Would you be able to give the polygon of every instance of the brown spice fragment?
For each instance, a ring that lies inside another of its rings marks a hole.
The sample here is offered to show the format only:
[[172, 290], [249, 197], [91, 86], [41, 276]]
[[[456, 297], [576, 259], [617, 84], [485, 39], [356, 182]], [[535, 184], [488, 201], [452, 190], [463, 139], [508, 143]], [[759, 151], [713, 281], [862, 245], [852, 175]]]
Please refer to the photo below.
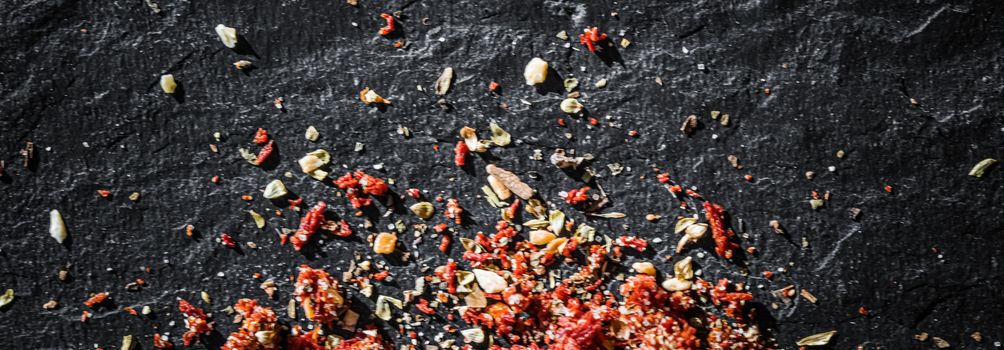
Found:
[[67, 281], [69, 277], [69, 271], [65, 270], [60, 270], [58, 273], [58, 279], [61, 281]]
[[42, 308], [46, 310], [51, 310], [57, 308], [59, 305], [58, 301], [54, 300], [51, 300], [44, 304], [43, 304]]
[[689, 136], [694, 132], [698, 125], [698, 120], [696, 115], [689, 115], [684, 121], [680, 129], [683, 133]]
[[976, 342], [982, 342], [982, 336], [981, 332], [977, 331], [975, 332], [974, 332], [969, 336]]
[[785, 232], [778, 220], [772, 220], [769, 222], [769, 226], [776, 234], [783, 235], [785, 234]]
[[814, 304], [817, 303], [818, 299], [806, 289], [805, 290], [804, 288], [800, 290], [800, 295], [804, 298], [810, 302]]
[[719, 121], [722, 126], [728, 126], [730, 122], [730, 115], [728, 114], [724, 114], [722, 115], [721, 116], [720, 121]]
[[269, 299], [274, 299], [274, 294], [277, 289], [273, 279], [269, 278], [260, 285], [260, 288], [264, 290], [264, 292], [268, 295]]
[[855, 221], [857, 221], [860, 217], [862, 210], [858, 208], [850, 208], [849, 211], [850, 218]]
[[493, 164], [486, 165], [486, 172], [494, 176], [499, 180], [511, 191], [522, 199], [527, 200], [534, 196], [534, 190], [528, 185], [520, 180], [518, 176], [511, 172], [498, 167]]
[[738, 170], [739, 170], [743, 169], [743, 165], [739, 163], [738, 157], [734, 155], [728, 155], [727, 158], [732, 167]]
[[933, 337], [931, 338], [937, 348], [942, 349], [948, 348], [951, 347], [950, 343], [943, 339], [939, 337]]
[[28, 141], [25, 146], [20, 152], [23, 157], [23, 164], [24, 168], [28, 169], [32, 160], [34, 157], [34, 146], [33, 142]]
[[929, 336], [928, 333], [924, 332], [920, 333], [913, 336], [916, 340], [923, 342], [927, 340]]

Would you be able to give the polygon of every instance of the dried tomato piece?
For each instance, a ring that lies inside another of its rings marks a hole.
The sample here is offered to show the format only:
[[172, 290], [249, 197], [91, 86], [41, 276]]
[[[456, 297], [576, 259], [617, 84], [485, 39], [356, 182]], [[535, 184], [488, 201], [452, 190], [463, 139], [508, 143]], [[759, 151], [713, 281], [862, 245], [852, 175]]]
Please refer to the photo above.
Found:
[[446, 216], [449, 218], [454, 219], [456, 224], [462, 224], [462, 214], [463, 210], [460, 206], [458, 200], [454, 198], [450, 198], [447, 202]]
[[581, 44], [585, 45], [590, 52], [595, 52], [598, 48], [603, 49], [597, 46], [597, 43], [606, 39], [607, 35], [604, 33], [600, 33], [598, 27], [591, 27], [585, 29], [583, 34], [579, 34], [579, 39]]
[[424, 298], [420, 298], [418, 303], [416, 304], [416, 308], [417, 308], [422, 312], [429, 315], [433, 315], [437, 312], [429, 306], [429, 302], [428, 300]]
[[456, 166], [461, 167], [465, 166], [466, 162], [466, 158], [469, 152], [469, 148], [464, 140], [460, 140], [462, 141], [458, 141], [454, 149], [454, 155], [455, 153], [454, 162]]
[[648, 245], [648, 242], [643, 239], [631, 236], [621, 236], [616, 240], [616, 244], [621, 246], [630, 247], [640, 252], [644, 252]]
[[109, 292], [102, 292], [96, 294], [92, 296], [83, 303], [87, 306], [90, 307], [103, 303], [109, 296]]
[[236, 243], [232, 237], [229, 234], [225, 233], [221, 233], [220, 240], [223, 245], [229, 248], [234, 249], [236, 248]]
[[324, 212], [326, 208], [326, 203], [322, 201], [318, 201], [315, 205], [301, 220], [299, 228], [290, 238], [290, 240], [293, 245], [294, 249], [298, 251], [302, 249], [303, 245], [314, 235], [320, 226], [324, 224], [325, 220], [324, 216]]
[[389, 190], [385, 181], [383, 180], [364, 173], [361, 171], [355, 171], [353, 174], [358, 181], [359, 185], [361, 185], [363, 193], [375, 196], [381, 196], [386, 194]]
[[444, 234], [441, 239], [440, 245], [439, 246], [439, 250], [444, 253], [448, 251], [450, 243], [451, 243], [451, 236], [448, 234]]
[[578, 189], [572, 189], [567, 192], [563, 199], [569, 204], [574, 206], [585, 202], [589, 200], [587, 192], [591, 189], [588, 185]]
[[262, 128], [259, 128], [256, 133], [254, 137], [253, 142], [257, 144], [264, 144], [269, 140], [269, 136], [266, 130]]
[[352, 173], [346, 173], [346, 174], [338, 178], [334, 181], [335, 185], [341, 189], [345, 189], [354, 188], [359, 185], [358, 181], [353, 177]]
[[211, 332], [213, 328], [212, 323], [208, 322], [207, 316], [202, 309], [192, 306], [190, 303], [183, 299], [179, 299], [179, 311], [186, 315], [185, 324], [187, 331], [183, 334], [183, 339], [185, 346], [189, 346], [198, 341], [198, 335], [203, 334], [207, 334]]
[[278, 338], [277, 332], [276, 315], [271, 308], [259, 306], [255, 300], [245, 298], [240, 300], [233, 306], [234, 310], [242, 316], [242, 324], [239, 330], [230, 334], [226, 342], [220, 350], [276, 349]]
[[274, 141], [269, 141], [262, 149], [258, 154], [255, 161], [255, 165], [262, 165], [267, 159], [274, 151]]
[[386, 25], [380, 28], [378, 33], [382, 36], [388, 35], [395, 31], [395, 20], [393, 16], [389, 14], [385, 13], [381, 13], [380, 16], [386, 21]]
[[338, 312], [345, 306], [345, 301], [339, 290], [338, 281], [321, 269], [313, 269], [306, 265], [301, 265], [294, 293], [300, 301], [305, 314], [307, 318], [330, 326], [337, 317]]
[[339, 227], [337, 232], [335, 232], [336, 235], [342, 237], [347, 237], [352, 235], [353, 231], [347, 222], [343, 219], [341, 219], [339, 223]]
[[723, 206], [706, 201], [703, 204], [705, 211], [705, 215], [712, 230], [713, 238], [716, 245], [715, 249], [716, 254], [726, 259], [731, 259], [733, 256], [733, 250], [741, 248], [738, 244], [732, 241], [732, 237], [736, 234], [730, 229], [725, 229], [723, 219], [724, 211]]

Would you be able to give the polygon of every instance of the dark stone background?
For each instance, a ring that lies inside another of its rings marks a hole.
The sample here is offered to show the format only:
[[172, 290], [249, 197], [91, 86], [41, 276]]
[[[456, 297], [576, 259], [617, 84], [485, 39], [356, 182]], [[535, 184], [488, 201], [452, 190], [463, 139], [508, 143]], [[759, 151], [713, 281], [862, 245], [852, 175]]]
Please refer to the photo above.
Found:
[[[135, 334], [146, 349], [157, 327], [178, 342], [182, 330], [176, 297], [197, 301], [201, 289], [213, 295], [211, 310], [223, 335], [235, 328], [221, 310], [243, 296], [266, 300], [252, 272], [278, 279], [280, 297], [266, 304], [283, 310], [293, 286], [286, 279], [300, 263], [342, 272], [353, 250], [367, 251], [364, 242], [329, 238], [309, 257], [277, 244], [276, 229], [296, 226], [297, 216], [271, 217], [264, 233], [254, 228], [245, 210], [272, 212], [276, 207], [260, 197], [260, 188], [276, 177], [309, 202], [328, 200], [333, 212], [359, 224], [334, 188], [300, 175], [294, 159], [318, 146], [331, 150], [337, 167], [360, 168], [396, 180], [396, 190], [418, 186], [433, 194], [458, 195], [474, 220], [465, 234], [488, 228], [497, 214], [475, 195], [483, 183], [483, 158], [467, 173], [451, 165], [456, 131], [466, 124], [486, 131], [490, 118], [498, 121], [519, 141], [509, 148], [491, 150], [500, 166], [541, 176], [529, 182], [547, 199], [580, 184], [549, 164], [528, 159], [534, 149], [570, 148], [595, 154], [597, 170], [617, 162], [629, 170], [598, 180], [614, 201], [611, 209], [632, 214], [626, 221], [588, 221], [613, 237], [624, 232], [667, 240], [656, 245], [660, 256], [672, 250], [671, 218], [648, 224], [644, 213], [677, 214], [676, 203], [654, 180], [654, 165], [728, 209], [734, 226], [742, 218], [747, 230], [743, 246], [756, 246], [762, 253], [748, 258], [750, 277], [710, 254], [696, 260], [710, 279], [725, 277], [750, 283], [762, 303], [779, 302], [768, 293], [791, 283], [820, 297], [816, 306], [803, 300], [771, 312], [779, 345], [790, 350], [802, 336], [836, 328], [833, 348], [933, 348], [911, 338], [920, 331], [941, 337], [960, 349], [992, 348], [1004, 335], [1004, 278], [1000, 268], [1004, 172], [996, 168], [981, 180], [965, 175], [981, 158], [1002, 158], [1002, 9], [1001, 1], [597, 1], [585, 4], [562, 1], [362, 1], [357, 9], [338, 1], [156, 1], [164, 11], [156, 15], [141, 1], [2, 1], [0, 56], [0, 154], [9, 171], [0, 184], [0, 288], [13, 288], [19, 297], [0, 316], [0, 348], [117, 348], [122, 335]], [[522, 68], [534, 55], [549, 60], [560, 76], [580, 79], [584, 103], [603, 123], [598, 129], [571, 117], [567, 129], [557, 127], [559, 93], [539, 93], [522, 83]], [[554, 37], [562, 29], [574, 35], [587, 25], [597, 25], [617, 41], [626, 36], [633, 44], [611, 63]], [[251, 167], [236, 153], [260, 126], [276, 136], [281, 160], [276, 168]], [[428, 90], [445, 65], [456, 68], [457, 80], [447, 99], [454, 109], [444, 113]], [[404, 50], [377, 35], [379, 12], [402, 11]], [[254, 51], [223, 48], [212, 29], [220, 22], [237, 28]], [[47, 236], [48, 210], [62, 210], [72, 239], [64, 248]], [[99, 309], [88, 324], [78, 320], [89, 292], [111, 291], [115, 305]], [[356, 95], [364, 85], [395, 101], [385, 112], [363, 107]], [[230, 232], [239, 242], [256, 241], [262, 249], [236, 252], [213, 242], [219, 232]], [[180, 102], [162, 93], [156, 83], [162, 73], [174, 74], [185, 90]], [[18, 152], [27, 140], [39, 146], [35, 170], [22, 169]], [[390, 267], [401, 287], [409, 288], [420, 263]], [[701, 116], [702, 128], [687, 138], [677, 128], [689, 113]], [[833, 192], [833, 199], [816, 212], [806, 203], [812, 190]], [[115, 309], [151, 305], [157, 317], [138, 319]], [[734, 124], [724, 128], [708, 118], [711, 109], [730, 113]], [[766, 223], [774, 218], [786, 225], [791, 241], [771, 233]], [[323, 137], [314, 145], [301, 136], [308, 125], [316, 125]], [[231, 67], [237, 59], [251, 59], [258, 68], [246, 74]], [[182, 228], [190, 222], [203, 232], [202, 240], [186, 239]], [[139, 277], [149, 282], [141, 292], [127, 292], [123, 286]], [[746, 169], [737, 172], [725, 161], [728, 154], [737, 154]], [[225, 135], [217, 155], [208, 149], [216, 130]], [[760, 271], [788, 267], [771, 282], [760, 278]], [[69, 263], [73, 281], [61, 283], [55, 273]], [[288, 110], [282, 114], [270, 104], [276, 96], [286, 98]], [[492, 79], [503, 84], [501, 96], [486, 92]], [[60, 308], [46, 312], [40, 306], [50, 299], [60, 300]], [[859, 223], [847, 218], [852, 206], [864, 210]], [[416, 134], [407, 140], [395, 133], [400, 124]], [[111, 200], [95, 195], [100, 187], [115, 191]], [[420, 260], [434, 266], [442, 257], [437, 253]], [[392, 295], [400, 289], [378, 284], [378, 291]], [[605, 90], [592, 86], [601, 77], [610, 80]], [[973, 331], [983, 332], [983, 344], [968, 338]], [[138, 203], [126, 198], [133, 190], [143, 193]], [[432, 251], [436, 243], [426, 239], [419, 250]], [[355, 142], [366, 143], [365, 153], [353, 153]], [[239, 198], [243, 193], [258, 197], [250, 205]], [[813, 182], [802, 176], [809, 169], [819, 174]], [[871, 309], [871, 317], [859, 316], [859, 305]], [[224, 178], [219, 186], [208, 181], [214, 174]], [[845, 160], [833, 156], [839, 148], [847, 151]]]

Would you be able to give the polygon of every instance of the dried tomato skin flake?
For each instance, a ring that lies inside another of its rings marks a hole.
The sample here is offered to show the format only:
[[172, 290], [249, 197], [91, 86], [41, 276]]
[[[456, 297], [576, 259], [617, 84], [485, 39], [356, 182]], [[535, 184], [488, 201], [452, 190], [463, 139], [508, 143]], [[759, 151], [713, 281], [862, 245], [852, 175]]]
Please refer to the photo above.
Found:
[[110, 196], [111, 192], [111, 191], [103, 189], [97, 190], [97, 192], [101, 197], [102, 197], [106, 198]]
[[458, 141], [454, 149], [454, 164], [459, 167], [465, 166], [467, 154], [469, 153], [469, 149], [465, 141], [460, 140], [462, 141]]
[[493, 92], [494, 92], [498, 90], [500, 86], [498, 82], [492, 81], [489, 85], [489, 90]]
[[267, 159], [274, 151], [274, 141], [269, 141], [262, 149], [258, 154], [256, 158], [255, 164], [259, 166], [263, 164]]
[[84, 302], [85, 305], [89, 307], [93, 307], [94, 306], [102, 303], [109, 297], [109, 293], [107, 292], [102, 292], [96, 294], [85, 301]]
[[388, 35], [395, 31], [395, 20], [393, 16], [389, 14], [385, 13], [381, 13], [380, 16], [386, 21], [386, 25], [379, 30], [379, 35], [384, 36]]
[[448, 251], [450, 243], [451, 243], [451, 236], [447, 234], [444, 234], [441, 239], [440, 245], [439, 246], [439, 250], [444, 253]]
[[254, 137], [253, 142], [257, 144], [262, 144], [266, 143], [269, 139], [269, 136], [266, 130], [262, 128], [259, 128], [256, 133]]
[[705, 215], [712, 230], [712, 236], [716, 245], [715, 250], [717, 255], [727, 259], [731, 259], [733, 255], [733, 250], [741, 248], [738, 244], [731, 241], [732, 237], [736, 234], [731, 230], [727, 230], [724, 226], [725, 225], [723, 220], [724, 208], [720, 205], [705, 201], [703, 204], [705, 211]]
[[320, 226], [324, 224], [325, 220], [324, 216], [324, 212], [327, 206], [325, 202], [319, 201], [301, 220], [299, 228], [290, 238], [290, 240], [294, 247], [294, 250], [298, 251], [302, 249], [303, 245], [314, 235]]
[[594, 52], [598, 49], [597, 43], [606, 39], [608, 37], [604, 32], [602, 35], [597, 27], [592, 27], [584, 29], [584, 33], [579, 35], [579, 39], [581, 44], [585, 45], [590, 52]]

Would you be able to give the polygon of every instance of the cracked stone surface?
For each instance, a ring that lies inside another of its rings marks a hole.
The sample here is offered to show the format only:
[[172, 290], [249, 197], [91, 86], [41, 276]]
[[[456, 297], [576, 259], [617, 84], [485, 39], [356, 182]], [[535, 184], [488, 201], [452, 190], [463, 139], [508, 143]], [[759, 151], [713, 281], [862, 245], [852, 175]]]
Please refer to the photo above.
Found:
[[[279, 228], [296, 228], [298, 214], [269, 215], [265, 230], [256, 229], [246, 210], [270, 214], [280, 207], [260, 197], [265, 184], [277, 177], [308, 203], [328, 200], [334, 217], [343, 217], [365, 232], [337, 189], [301, 174], [294, 160], [317, 147], [332, 152], [334, 174], [357, 168], [395, 181], [394, 190], [418, 187], [430, 195], [458, 196], [472, 217], [463, 233], [490, 230], [497, 213], [479, 196], [488, 161], [517, 172], [546, 199], [563, 206], [557, 193], [582, 184], [548, 163], [530, 159], [536, 148], [548, 155], [557, 147], [594, 154], [599, 184], [612, 198], [611, 210], [630, 214], [624, 220], [601, 220], [571, 215], [613, 237], [630, 233], [653, 241], [654, 253], [627, 258], [626, 263], [650, 258], [664, 272], [673, 266], [659, 257], [673, 253], [672, 216], [685, 213], [655, 179], [655, 166], [725, 207], [745, 246], [758, 248], [741, 267], [718, 259], [707, 246], [688, 250], [707, 279], [727, 278], [750, 285], [781, 348], [793, 349], [799, 337], [837, 329], [831, 348], [934, 348], [912, 338], [921, 331], [946, 340], [958, 349], [987, 349], [1004, 339], [1004, 277], [1001, 273], [1004, 171], [992, 168], [981, 180], [965, 174], [982, 158], [1004, 158], [1004, 70], [1000, 39], [1004, 36], [1004, 3], [997, 1], [594, 1], [361, 1], [357, 8], [338, 1], [261, 0], [250, 2], [160, 0], [157, 15], [142, 1], [3, 1], [0, 37], [0, 157], [7, 165], [0, 187], [0, 289], [14, 289], [18, 298], [0, 314], [0, 348], [77, 349], [118, 346], [122, 335], [131, 334], [147, 349], [156, 330], [178, 341], [183, 330], [175, 298], [197, 301], [201, 290], [213, 295], [212, 305], [197, 304], [215, 314], [219, 332], [210, 347], [236, 328], [221, 310], [246, 296], [283, 311], [293, 287], [287, 278], [302, 264], [344, 272], [354, 251], [369, 252], [363, 235], [347, 240], [327, 236], [303, 255], [277, 243]], [[521, 70], [532, 57], [547, 59], [558, 76], [578, 78], [584, 105], [600, 124], [566, 116], [567, 127], [558, 127], [561, 79], [536, 89], [524, 84]], [[469, 124], [486, 134], [491, 119], [512, 133], [515, 144], [472, 159], [468, 169], [453, 167], [451, 150], [459, 128]], [[384, 295], [410, 288], [422, 265], [437, 266], [444, 258], [431, 238], [414, 247], [410, 233], [403, 240], [407, 249], [421, 254], [411, 263], [390, 262], [394, 282], [377, 287]], [[565, 30], [574, 38], [586, 26], [598, 26], [617, 43], [624, 37], [632, 44], [602, 58], [554, 35]], [[278, 146], [275, 165], [259, 169], [239, 156], [258, 127], [269, 129]], [[456, 78], [444, 111], [431, 91], [433, 82], [445, 66], [454, 67]], [[72, 238], [62, 247], [48, 237], [48, 210], [61, 210]], [[78, 322], [88, 294], [110, 290], [114, 304], [97, 309], [89, 323]], [[233, 51], [222, 46], [212, 29], [219, 22], [236, 28], [247, 44]], [[819, 303], [797, 298], [789, 306], [769, 293], [788, 285], [812, 291]], [[363, 107], [357, 94], [366, 85], [394, 102], [385, 110]], [[398, 37], [379, 37], [379, 13], [401, 11]], [[184, 91], [173, 98], [159, 91], [158, 76], [173, 73]], [[213, 240], [224, 231], [241, 243], [255, 241], [260, 249], [228, 250]], [[277, 280], [278, 298], [269, 301], [252, 273]], [[37, 163], [25, 170], [18, 152], [28, 140], [36, 145]], [[678, 131], [683, 120], [694, 113], [702, 123], [690, 138]], [[399, 220], [417, 224], [415, 217], [396, 213], [374, 223], [379, 231]], [[817, 211], [808, 206], [813, 190], [833, 196]], [[151, 306], [155, 317], [136, 318], [118, 310]], [[231, 63], [244, 58], [255, 63], [252, 72], [237, 71]], [[364, 312], [374, 303], [356, 292], [350, 298]], [[124, 286], [140, 277], [148, 283], [140, 292], [128, 292]], [[727, 128], [709, 117], [711, 110], [731, 115]], [[315, 144], [302, 136], [311, 124], [322, 136]], [[779, 219], [788, 236], [777, 236], [767, 224]], [[398, 345], [405, 338], [387, 325], [384, 333]], [[197, 240], [184, 237], [187, 223], [203, 234]], [[732, 169], [726, 156], [736, 154], [744, 169]], [[62, 283], [55, 276], [66, 265], [72, 279]], [[500, 95], [486, 91], [491, 80], [502, 84]], [[284, 113], [271, 105], [277, 96], [286, 100]], [[624, 172], [613, 176], [607, 164], [624, 165]], [[646, 213], [663, 214], [663, 221], [646, 222]], [[40, 307], [53, 298], [61, 305], [52, 311]], [[412, 139], [399, 136], [398, 126], [410, 127]], [[863, 210], [858, 221], [848, 218], [851, 207]], [[98, 197], [97, 189], [111, 189], [111, 198]], [[760, 276], [767, 270], [777, 273], [771, 282]], [[980, 330], [982, 344], [969, 337]], [[126, 197], [140, 191], [137, 203]]]

